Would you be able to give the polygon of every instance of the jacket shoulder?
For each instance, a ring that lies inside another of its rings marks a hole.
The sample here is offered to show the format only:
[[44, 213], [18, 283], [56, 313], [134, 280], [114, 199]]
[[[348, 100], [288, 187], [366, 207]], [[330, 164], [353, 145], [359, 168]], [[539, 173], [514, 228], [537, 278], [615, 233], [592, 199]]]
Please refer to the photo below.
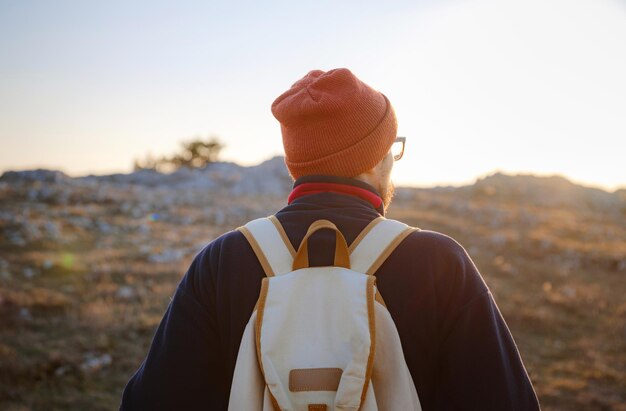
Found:
[[423, 251], [427, 251], [438, 257], [446, 256], [449, 258], [462, 258], [469, 257], [467, 252], [461, 243], [451, 236], [437, 231], [422, 229], [416, 227], [417, 230], [408, 235], [405, 240], [401, 243], [403, 247], [414, 251], [418, 250]]
[[449, 235], [436, 231], [420, 229], [409, 234], [397, 247], [380, 269], [381, 275], [389, 275], [394, 278], [396, 283], [417, 289], [428, 288], [441, 298], [447, 299], [456, 297], [460, 301], [469, 301], [476, 296], [489, 290], [474, 262], [462, 244], [454, 238]]
[[232, 252], [240, 251], [242, 247], [245, 247], [248, 242], [243, 234], [237, 229], [233, 229], [218, 236], [203, 246], [196, 256], [196, 259], [200, 259], [205, 263], [217, 263], [219, 259], [227, 257]]
[[214, 290], [218, 281], [218, 277], [228, 273], [233, 261], [235, 261], [243, 255], [247, 255], [246, 248], [250, 248], [247, 241], [242, 233], [236, 229], [224, 233], [203, 246], [196, 254], [182, 280], [180, 286], [184, 286], [186, 290], [201, 299], [205, 299], [207, 290]]

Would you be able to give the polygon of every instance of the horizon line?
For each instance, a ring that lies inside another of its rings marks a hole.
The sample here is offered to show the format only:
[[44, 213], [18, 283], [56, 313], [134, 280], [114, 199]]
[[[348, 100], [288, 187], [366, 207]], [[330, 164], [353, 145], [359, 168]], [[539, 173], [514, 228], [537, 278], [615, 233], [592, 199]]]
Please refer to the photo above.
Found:
[[[472, 178], [457, 182], [439, 182], [421, 185], [415, 184], [397, 183], [396, 188], [423, 188], [427, 189], [440, 188], [457, 188], [475, 184], [480, 180], [493, 175], [500, 174], [511, 176], [530, 176], [544, 178], [558, 177], [566, 180], [571, 183], [582, 187], [599, 189], [609, 193], [614, 193], [621, 190], [626, 190], [626, 183], [621, 183], [614, 186], [575, 179], [562, 173], [546, 173], [526, 171], [522, 171], [510, 172], [497, 168], [490, 171], [477, 175]], [[0, 167], [0, 175], [9, 172], [22, 172], [40, 170], [59, 171], [71, 178], [96, 177], [101, 177], [118, 174], [130, 174], [134, 172], [132, 166], [124, 170], [116, 169], [111, 169], [102, 171], [68, 172], [61, 167], [32, 165], [34, 166], [27, 168], [20, 168]], [[254, 167], [277, 158], [284, 158], [284, 155], [274, 155], [264, 160], [253, 163], [240, 162], [229, 159], [223, 159], [210, 164], [228, 163], [243, 167]], [[171, 172], [158, 172], [164, 174], [170, 174], [177, 171], [175, 170]]]

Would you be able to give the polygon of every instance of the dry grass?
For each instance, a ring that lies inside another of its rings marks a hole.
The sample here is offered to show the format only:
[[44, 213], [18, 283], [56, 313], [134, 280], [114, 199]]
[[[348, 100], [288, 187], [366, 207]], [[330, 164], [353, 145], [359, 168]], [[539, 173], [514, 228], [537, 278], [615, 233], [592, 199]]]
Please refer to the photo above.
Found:
[[450, 197], [444, 200], [425, 190], [397, 205], [390, 217], [399, 218], [425, 229], [437, 230], [453, 236], [467, 249], [492, 291], [517, 343], [544, 410], [626, 410], [626, 304], [624, 300], [626, 289], [626, 214], [596, 214], [571, 208], [536, 208], [527, 204], [511, 203], [494, 197], [487, 205], [480, 200]]
[[[143, 192], [99, 188], [99, 196], [90, 196], [86, 189], [63, 203], [28, 199], [29, 186], [0, 189], [0, 211], [17, 217], [0, 221], [0, 410], [117, 409], [125, 383], [143, 359], [156, 328], [182, 274], [200, 248], [221, 233], [283, 206], [283, 199], [237, 199], [200, 197], [195, 201], [165, 205], [159, 197], [145, 200]], [[626, 265], [626, 220], [624, 213], [610, 214], [565, 207], [540, 207], [492, 196], [488, 199], [422, 189], [397, 198], [389, 216], [423, 228], [443, 232], [457, 239], [468, 251], [490, 287], [513, 334], [545, 410], [626, 410], [626, 305], [624, 301]], [[217, 216], [210, 211], [218, 208], [234, 210], [228, 217]], [[21, 246], [14, 236], [15, 231], [30, 235]]]

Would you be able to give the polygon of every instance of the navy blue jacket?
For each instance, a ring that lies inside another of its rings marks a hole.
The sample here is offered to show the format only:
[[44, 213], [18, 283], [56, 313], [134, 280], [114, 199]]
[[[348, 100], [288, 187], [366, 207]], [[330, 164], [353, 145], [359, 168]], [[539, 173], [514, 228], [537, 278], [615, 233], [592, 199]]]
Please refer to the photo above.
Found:
[[[487, 286], [466, 250], [453, 238], [435, 231], [421, 230], [410, 234], [376, 272], [378, 288], [397, 327], [404, 352], [423, 410], [539, 410], [538, 401], [511, 334]], [[264, 272], [252, 249], [243, 235], [235, 230], [224, 234], [210, 243], [197, 254], [177, 287], [157, 330], [146, 358], [127, 384], [122, 397], [120, 410], [226, 410], [240, 341], [257, 299]], [[317, 219], [327, 219], [335, 223], [350, 244], [369, 222], [383, 213], [381, 208], [358, 196], [333, 191], [300, 196], [275, 214], [296, 250], [309, 225]], [[330, 230], [321, 230], [310, 239], [310, 265], [333, 265], [334, 235]], [[378, 195], [373, 187], [358, 180], [319, 176], [314, 179], [364, 188]]]

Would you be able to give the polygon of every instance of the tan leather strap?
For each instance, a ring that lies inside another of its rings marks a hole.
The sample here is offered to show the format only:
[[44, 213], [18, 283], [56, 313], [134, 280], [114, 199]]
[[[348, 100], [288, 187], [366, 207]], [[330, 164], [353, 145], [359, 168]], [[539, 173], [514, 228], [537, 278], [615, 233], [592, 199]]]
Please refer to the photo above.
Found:
[[291, 271], [295, 252], [285, 233], [280, 223], [274, 216], [270, 216], [253, 220], [238, 229], [245, 236], [258, 259], [265, 272], [266, 276], [270, 277], [276, 275], [281, 275]]
[[[261, 349], [261, 341], [263, 318], [265, 312], [265, 308], [269, 287], [269, 278], [266, 277], [262, 280], [259, 298], [255, 307], [257, 314], [255, 325], [255, 343], [257, 359], [261, 373], [262, 373], [265, 378], [265, 373]], [[271, 402], [275, 411], [282, 411], [278, 403], [272, 392], [268, 389]]]
[[308, 248], [308, 239], [312, 234], [321, 229], [331, 229], [335, 231], [336, 235], [336, 243], [334, 259], [334, 265], [339, 267], [350, 268], [350, 260], [347, 243], [343, 235], [333, 223], [328, 220], [318, 220], [311, 224], [299, 247], [293, 262], [293, 270], [309, 267]]
[[358, 235], [349, 246], [349, 251], [351, 255], [353, 251], [356, 247], [357, 247], [366, 235], [379, 223], [384, 220], [385, 220], [385, 218], [381, 216], [379, 216], [370, 222]]
[[391, 219], [379, 218], [370, 223], [366, 228], [367, 232], [355, 246], [351, 245], [352, 248], [350, 256], [352, 269], [372, 276], [380, 266], [389, 256], [398, 245], [411, 233], [419, 229]]
[[[418, 229], [397, 221], [378, 217], [371, 222], [357, 237], [347, 250], [350, 262], [347, 267], [356, 271], [372, 275], [407, 235]], [[244, 226], [238, 228], [246, 237], [262, 266], [267, 276], [281, 275], [292, 271], [296, 265], [295, 260], [296, 252], [289, 241], [280, 223], [273, 215], [268, 218], [261, 218], [251, 221]], [[325, 221], [333, 226], [323, 227], [338, 230], [329, 220], [318, 220], [309, 227], [309, 231], [313, 228], [320, 225], [319, 221]], [[298, 262], [298, 266], [308, 267], [308, 247], [305, 254], [306, 260]], [[342, 249], [342, 240], [346, 239], [342, 236], [337, 242], [336, 253]], [[300, 246], [307, 246], [304, 239]]]

